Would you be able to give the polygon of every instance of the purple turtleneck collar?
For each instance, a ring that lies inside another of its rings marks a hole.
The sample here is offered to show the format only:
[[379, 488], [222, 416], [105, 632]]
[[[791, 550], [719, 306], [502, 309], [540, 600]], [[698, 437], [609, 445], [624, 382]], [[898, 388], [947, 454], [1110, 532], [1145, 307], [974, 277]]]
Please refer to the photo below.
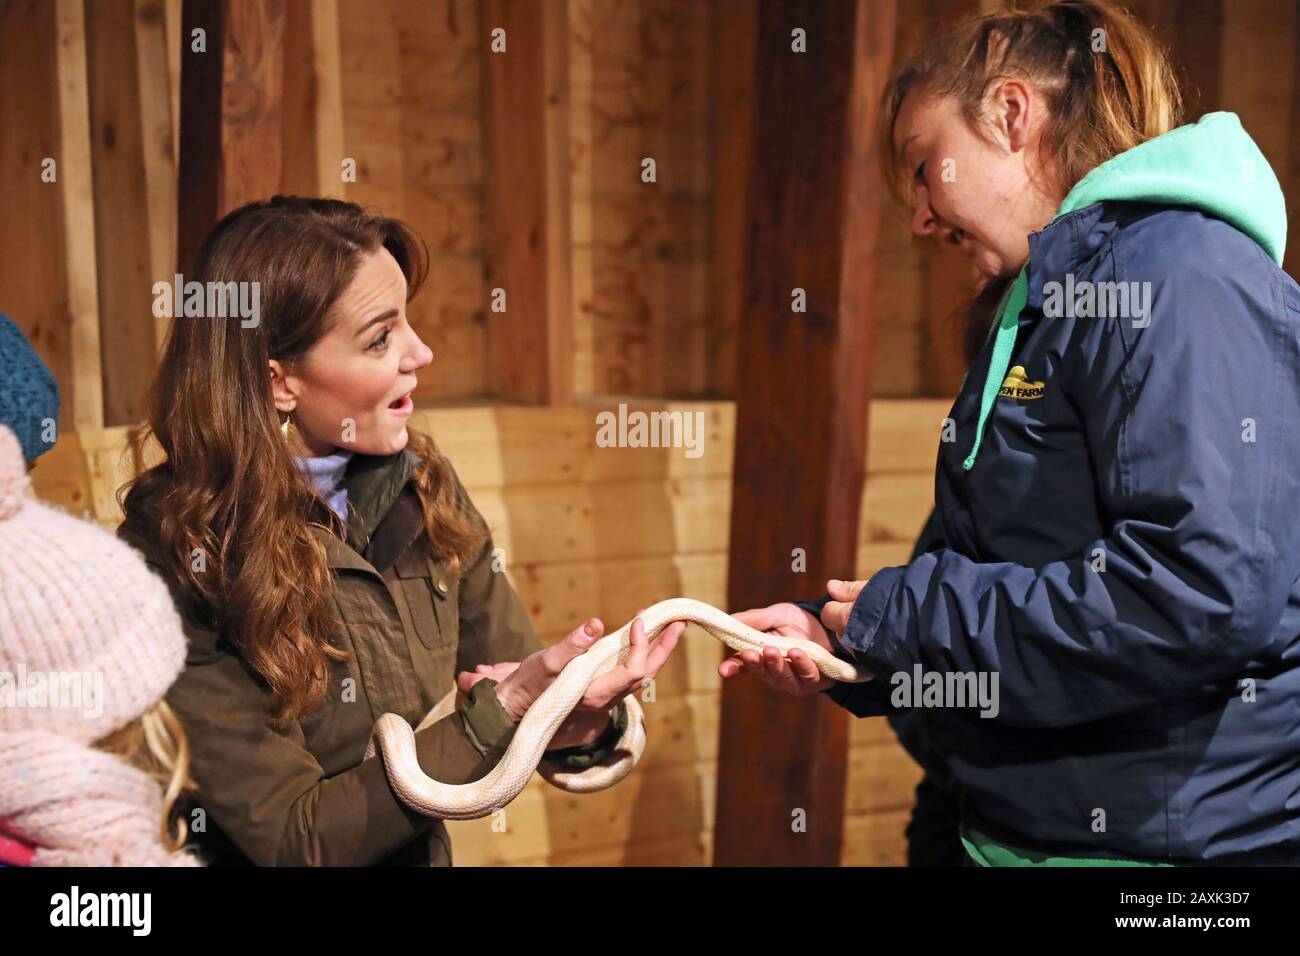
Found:
[[309, 479], [320, 495], [346, 525], [347, 521], [347, 491], [342, 482], [343, 476], [353, 452], [337, 449], [333, 454], [317, 457], [294, 458], [295, 463], [303, 474]]

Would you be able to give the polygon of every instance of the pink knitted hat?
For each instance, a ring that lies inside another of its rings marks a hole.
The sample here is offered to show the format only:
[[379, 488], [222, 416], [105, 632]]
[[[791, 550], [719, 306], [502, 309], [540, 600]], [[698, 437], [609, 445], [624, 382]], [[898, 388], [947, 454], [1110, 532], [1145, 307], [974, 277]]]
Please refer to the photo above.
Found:
[[161, 698], [183, 668], [187, 641], [167, 588], [133, 549], [96, 525], [39, 502], [32, 491], [19, 441], [9, 428], [0, 425], [0, 731], [46, 731], [87, 745], [128, 724]]

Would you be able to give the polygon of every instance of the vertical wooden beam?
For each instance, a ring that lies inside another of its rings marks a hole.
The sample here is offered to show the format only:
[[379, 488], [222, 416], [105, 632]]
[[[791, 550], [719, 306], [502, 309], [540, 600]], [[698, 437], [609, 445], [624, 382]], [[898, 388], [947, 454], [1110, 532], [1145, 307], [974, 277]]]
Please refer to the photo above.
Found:
[[343, 157], [343, 118], [338, 0], [290, 0], [287, 11], [284, 60], [284, 141], [282, 188], [286, 193], [344, 198], [341, 164]]
[[1192, 122], [1205, 113], [1218, 109], [1220, 63], [1222, 55], [1223, 17], [1222, 0], [1131, 0], [1129, 6], [1134, 15], [1148, 25], [1166, 48], [1180, 81], [1187, 121]]
[[1176, 64], [1180, 71], [1188, 120], [1195, 120], [1205, 113], [1220, 109], [1219, 77], [1222, 67], [1222, 52], [1219, 41], [1223, 27], [1223, 0], [1182, 0], [1176, 5], [1170, 0], [1164, 0], [1165, 8], [1172, 7], [1172, 47]]
[[162, 11], [159, 0], [104, 0], [85, 4], [94, 195], [94, 213], [105, 425], [134, 424], [142, 415], [142, 402], [166, 320], [152, 316], [152, 285], [172, 276], [174, 255], [175, 173], [173, 166]]
[[189, 42], [187, 38], [182, 36], [182, 0], [164, 0], [164, 29], [167, 46], [167, 79], [171, 106], [173, 158], [174, 167], [179, 169], [180, 113], [181, 48]]
[[744, 314], [746, 222], [745, 206], [753, 132], [754, 62], [756, 47], [757, 0], [719, 0], [716, 16], [717, 29], [712, 31], [714, 45], [714, 211], [713, 228], [714, 260], [712, 276], [715, 319], [707, 349], [712, 388], [719, 396], [734, 397], [736, 393], [737, 332]]
[[958, 252], [932, 247], [925, 250], [926, 278], [926, 311], [923, 359], [920, 374], [923, 395], [953, 399], [960, 389], [967, 367], [964, 351], [968, 308], [975, 295], [978, 279], [970, 260]]
[[[750, 159], [745, 314], [739, 333], [736, 431], [727, 601], [732, 608], [756, 607], [793, 596], [820, 594], [828, 576], [850, 577], [855, 564], [865, 461], [871, 361], [871, 296], [882, 184], [874, 144], [874, 118], [891, 59], [896, 13], [894, 0], [761, 0], [759, 6], [754, 145]], [[840, 860], [847, 747], [846, 712], [824, 698], [788, 699], [753, 681], [728, 681], [723, 688], [717, 795], [715, 864], [835, 865]], [[808, 53], [791, 52], [794, 28], [806, 30]], [[807, 312], [792, 312], [792, 290], [806, 290]], [[796, 571], [796, 548], [806, 557], [806, 571]], [[794, 827], [800, 810], [806, 830]]]
[[81, 0], [11, 0], [0, 4], [0, 190], [0, 307], [24, 332], [59, 382], [61, 397], [59, 432], [102, 426], [102, 407], [85, 49], [84, 15]]
[[[249, 201], [268, 198], [279, 191], [282, 162], [282, 101], [283, 47], [286, 12], [284, 0], [185, 0], [182, 12], [180, 154], [178, 237], [178, 268], [190, 270], [204, 239], [222, 215]], [[205, 50], [195, 50], [194, 30], [204, 30]]]
[[84, 11], [80, 0], [58, 0], [56, 8], [56, 45], [58, 88], [58, 116], [60, 196], [64, 242], [71, 365], [68, 377], [59, 378], [65, 411], [61, 414], [66, 424], [70, 403], [72, 426], [79, 430], [104, 427], [94, 227], [94, 200], [89, 132], [88, 93]]
[[[166, 7], [162, 0], [134, 0], [136, 67], [139, 94], [141, 145], [147, 209], [150, 274], [154, 281], [169, 279], [176, 266], [177, 167], [176, 162], [177, 103], [173, 99], [174, 84], [169, 79], [176, 75], [171, 60], [180, 47], [170, 38]], [[159, 350], [165, 340], [170, 319], [155, 316], [154, 343]]]
[[[1300, 14], [1295, 3], [1276, 4], [1257, 0], [1237, 0], [1224, 4], [1221, 53], [1223, 65], [1219, 86], [1220, 108], [1237, 112], [1246, 131], [1251, 135], [1275, 172], [1284, 191], [1290, 220], [1295, 221], [1300, 197], [1295, 195], [1291, 176], [1296, 130], [1291, 124], [1297, 100], [1297, 44], [1300, 39]], [[1291, 241], [1283, 266], [1293, 276], [1300, 274], [1300, 244]]]
[[[966, 369], [964, 351], [966, 310], [975, 293], [977, 274], [969, 259], [956, 251], [943, 248], [933, 243], [926, 243], [924, 248], [926, 309], [923, 331], [922, 363], [917, 375], [924, 395], [953, 398], [960, 388]], [[1000, 10], [985, 0], [926, 0], [925, 14], [934, 33], [946, 31], [973, 17]]]
[[[537, 3], [524, 0], [482, 0], [480, 23], [483, 45], [483, 162], [484, 238], [487, 287], [506, 290], [506, 312], [487, 312], [488, 381], [492, 394], [524, 403], [568, 404], [573, 397], [570, 173], [569, 158], [568, 3]], [[491, 52], [492, 30], [505, 29], [506, 52]]]
[[547, 342], [548, 381], [547, 400], [552, 405], [570, 404], [573, 399], [573, 377], [572, 268], [570, 128], [571, 102], [568, 61], [569, 39], [568, 7], [566, 3], [543, 4], [544, 69], [543, 86], [545, 94], [544, 118], [546, 170]]
[[573, 344], [572, 375], [574, 396], [589, 396], [598, 392], [597, 321], [594, 305], [596, 298], [596, 256], [592, 240], [593, 204], [597, 186], [594, 162], [594, 144], [598, 126], [593, 104], [597, 68], [594, 36], [597, 28], [593, 22], [592, 0], [567, 0], [570, 15], [568, 62], [571, 89], [570, 136], [575, 170], [570, 182], [571, 224], [574, 240], [570, 256], [572, 298], [571, 331]]
[[[366, 207], [374, 207], [385, 215], [409, 217], [434, 248], [439, 248], [435, 234], [430, 230], [426, 217], [411, 214], [405, 186], [412, 176], [408, 173], [404, 132], [404, 118], [407, 107], [409, 83], [403, 73], [403, 37], [409, 29], [408, 18], [402, 18], [398, 0], [344, 0], [339, 4], [341, 61], [346, 67], [342, 80], [344, 151], [356, 164], [356, 181], [344, 184], [345, 198]], [[429, 296], [428, 290], [419, 299]]]

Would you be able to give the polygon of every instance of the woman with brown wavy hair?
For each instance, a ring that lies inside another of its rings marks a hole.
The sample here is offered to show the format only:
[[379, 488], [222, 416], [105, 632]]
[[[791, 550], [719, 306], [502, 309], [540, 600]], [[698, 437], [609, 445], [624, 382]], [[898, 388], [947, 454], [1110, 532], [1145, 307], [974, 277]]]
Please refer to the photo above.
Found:
[[[594, 618], [543, 651], [511, 584], [494, 568], [491, 535], [448, 462], [428, 437], [407, 430], [418, 373], [433, 357], [406, 319], [406, 306], [426, 276], [425, 250], [405, 224], [335, 200], [278, 197], [234, 210], [208, 236], [190, 280], [219, 291], [242, 289], [257, 308], [244, 318], [176, 317], [149, 392], [147, 423], [136, 442], [155, 439], [165, 458], [124, 488], [122, 536], [141, 550], [170, 586], [191, 640], [186, 668], [166, 698], [188, 732], [199, 810], [195, 833], [212, 861], [262, 864], [450, 864], [446, 827], [406, 809], [390, 789], [380, 759], [362, 760], [372, 724], [383, 713], [394, 712], [415, 725], [454, 688], [466, 696], [455, 712], [416, 732], [418, 760], [427, 775], [451, 784], [479, 779], [499, 761], [521, 715], [567, 663], [602, 635], [602, 623]], [[621, 699], [661, 668], [683, 628], [678, 623], [649, 648], [638, 625], [627, 664], [595, 682], [557, 735], [547, 758], [575, 770], [603, 759], [626, 725]]]

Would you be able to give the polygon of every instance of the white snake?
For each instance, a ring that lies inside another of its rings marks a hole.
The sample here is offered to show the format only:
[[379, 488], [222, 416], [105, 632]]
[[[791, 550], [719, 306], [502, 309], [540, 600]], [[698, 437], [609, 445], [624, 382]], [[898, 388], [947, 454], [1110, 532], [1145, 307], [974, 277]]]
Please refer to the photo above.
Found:
[[[645, 744], [644, 714], [633, 693], [624, 697], [628, 710], [628, 725], [613, 754], [602, 763], [579, 772], [565, 772], [543, 762], [543, 755], [554, 735], [594, 680], [626, 661], [631, 651], [631, 622], [602, 638], [571, 661], [525, 713], [504, 756], [490, 772], [477, 781], [461, 785], [444, 784], [425, 775], [417, 760], [414, 730], [398, 714], [384, 714], [375, 723], [366, 756], [381, 752], [390, 785], [406, 805], [427, 816], [457, 820], [484, 817], [509, 804], [524, 788], [536, 769], [551, 784], [570, 792], [591, 792], [609, 787], [627, 775], [641, 757]], [[772, 646], [784, 652], [797, 647], [810, 657], [823, 675], [842, 682], [862, 682], [871, 675], [810, 641], [760, 632], [701, 601], [681, 598], [658, 602], [640, 614], [647, 640], [652, 642], [667, 625], [677, 620], [696, 623], [734, 651]], [[446, 699], [419, 724], [421, 729], [447, 712]]]

